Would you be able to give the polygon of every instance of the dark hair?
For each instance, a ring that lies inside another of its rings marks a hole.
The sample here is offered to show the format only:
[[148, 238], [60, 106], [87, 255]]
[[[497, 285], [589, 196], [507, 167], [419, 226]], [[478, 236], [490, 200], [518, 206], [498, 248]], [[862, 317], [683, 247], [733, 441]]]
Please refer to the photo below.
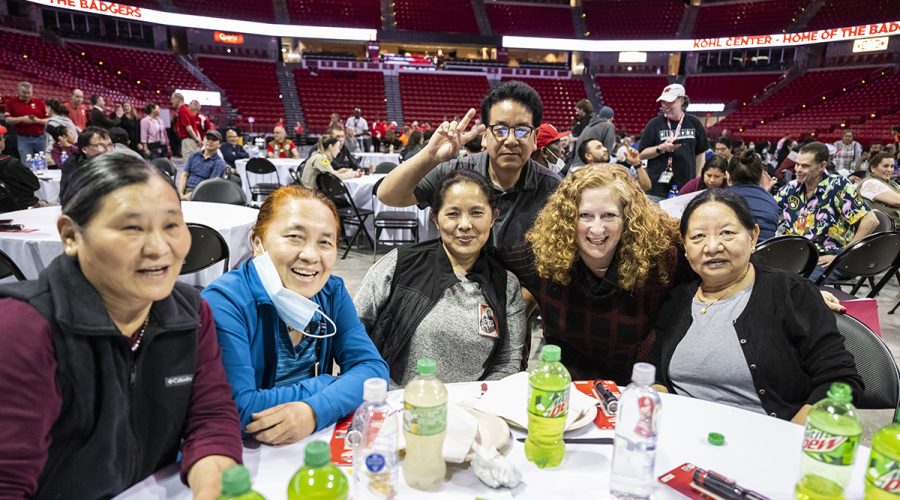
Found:
[[446, 175], [441, 179], [435, 192], [433, 201], [431, 205], [433, 215], [435, 218], [445, 202], [446, 191], [454, 185], [459, 183], [468, 182], [476, 185], [484, 194], [492, 211], [496, 209], [496, 197], [495, 190], [488, 180], [483, 176], [475, 171], [467, 169], [459, 169], [451, 172]]
[[158, 106], [157, 104], [152, 102], [149, 102], [144, 106], [143, 111], [145, 114], [150, 115], [154, 109]]
[[126, 130], [120, 127], [113, 127], [109, 129], [109, 134], [111, 141], [115, 144], [122, 144], [127, 146], [130, 140], [128, 134]]
[[714, 154], [710, 159], [706, 161], [701, 169], [699, 177], [699, 189], [706, 189], [707, 187], [704, 180], [705, 173], [711, 169], [719, 169], [724, 175], [728, 170], [728, 162], [722, 155]]
[[478, 153], [482, 151], [483, 144], [482, 143], [482, 136], [478, 135], [470, 141], [465, 144], [464, 147], [468, 152], [473, 153]]
[[99, 100], [101, 97], [101, 96], [97, 94], [94, 94], [90, 96], [90, 101], [92, 105], [96, 105]]
[[532, 115], [532, 126], [536, 128], [540, 124], [543, 117], [543, 105], [540, 97], [536, 91], [530, 86], [520, 81], [513, 80], [502, 83], [490, 91], [484, 98], [481, 105], [481, 119], [485, 125], [490, 125], [490, 111], [493, 106], [503, 101], [510, 100], [518, 103], [528, 108]]
[[602, 142], [598, 139], [594, 138], [589, 138], [580, 144], [577, 149], [577, 156], [582, 162], [587, 163], [587, 160], [585, 156], [588, 145], [590, 143], [593, 141]]
[[732, 184], [737, 185], [745, 184], [758, 185], [762, 177], [763, 169], [762, 159], [758, 154], [752, 151], [746, 151], [739, 156], [733, 156], [728, 166], [728, 172]]
[[177, 195], [177, 190], [172, 179], [144, 160], [122, 153], [112, 152], [94, 157], [72, 172], [67, 187], [61, 194], [62, 214], [68, 216], [80, 227], [85, 227], [96, 214], [106, 196], [119, 189], [136, 184], [147, 183], [153, 175], [165, 181]]
[[84, 129], [77, 139], [77, 147], [80, 153], [82, 153], [83, 148], [87, 147], [93, 137], [98, 136], [101, 138], [109, 138], [109, 131], [103, 128], [95, 126], [89, 126]]
[[888, 152], [880, 152], [870, 158], [868, 163], [870, 172], [873, 167], [879, 165], [883, 161], [887, 159], [891, 160], [893, 164], [894, 159], [893, 155]]
[[48, 125], [46, 128], [46, 132], [52, 137], [54, 141], [58, 142], [60, 137], [68, 135], [68, 130], [66, 126], [62, 125]]
[[46, 106], [51, 109], [57, 115], [64, 116], [68, 116], [69, 112], [59, 101], [54, 99], [46, 100]]
[[587, 99], [586, 98], [579, 100], [576, 104], [576, 108], [579, 109], [586, 114], [593, 112], [593, 104]]
[[430, 129], [423, 132], [423, 142], [428, 142], [431, 138], [435, 132], [434, 129]]
[[799, 154], [813, 153], [815, 161], [818, 163], [828, 162], [829, 158], [829, 152], [827, 146], [820, 142], [810, 142], [800, 147]]
[[423, 140], [423, 134], [420, 130], [416, 130], [411, 132], [406, 147], [407, 150], [410, 150], [422, 144]]
[[725, 145], [728, 149], [731, 149], [732, 145], [732, 141], [727, 137], [725, 136], [721, 136], [716, 140], [716, 144], [721, 144]]
[[739, 195], [726, 189], [711, 189], [702, 192], [689, 202], [682, 215], [680, 222], [680, 233], [683, 239], [686, 238], [689, 220], [694, 211], [706, 203], [721, 203], [729, 207], [735, 214], [740, 224], [747, 230], [752, 232], [755, 227], [755, 222], [747, 202]]

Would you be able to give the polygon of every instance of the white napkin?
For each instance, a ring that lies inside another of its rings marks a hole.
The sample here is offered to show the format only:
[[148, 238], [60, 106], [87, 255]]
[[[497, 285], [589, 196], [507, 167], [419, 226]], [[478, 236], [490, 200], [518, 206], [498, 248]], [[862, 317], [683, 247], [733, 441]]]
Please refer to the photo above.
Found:
[[[474, 404], [474, 408], [483, 412], [499, 416], [523, 429], [527, 428], [528, 423], [527, 410], [527, 402], [529, 381], [527, 372], [519, 372], [502, 379], [491, 383], [487, 392]], [[582, 393], [572, 383], [569, 393], [569, 405], [565, 429], [569, 430], [573, 423], [587, 413], [596, 411], [596, 400]]]
[[[476, 417], [453, 402], [448, 402], [447, 421], [447, 429], [442, 453], [445, 461], [451, 463], [463, 463], [474, 443], [478, 427], [478, 421]], [[405, 449], [405, 439], [402, 429], [402, 410], [393, 414], [390, 418], [400, 419], [397, 425], [400, 430], [399, 435], [399, 449]], [[402, 392], [394, 397], [388, 397], [388, 403], [394, 408], [402, 408]]]

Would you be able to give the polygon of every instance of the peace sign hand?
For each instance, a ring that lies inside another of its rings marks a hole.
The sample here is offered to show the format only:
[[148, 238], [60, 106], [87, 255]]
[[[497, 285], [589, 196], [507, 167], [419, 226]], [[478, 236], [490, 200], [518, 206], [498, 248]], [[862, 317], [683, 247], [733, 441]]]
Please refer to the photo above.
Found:
[[484, 132], [486, 128], [484, 124], [480, 124], [466, 132], [469, 123], [477, 111], [471, 107], [466, 114], [461, 120], [449, 122], [445, 121], [437, 128], [425, 148], [437, 163], [445, 162], [457, 156], [462, 146]]

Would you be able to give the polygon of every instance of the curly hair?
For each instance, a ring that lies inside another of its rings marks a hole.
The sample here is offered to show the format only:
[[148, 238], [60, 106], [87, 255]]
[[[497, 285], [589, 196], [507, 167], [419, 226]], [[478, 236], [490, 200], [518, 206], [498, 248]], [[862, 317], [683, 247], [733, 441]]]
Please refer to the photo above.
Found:
[[618, 261], [618, 284], [622, 289], [630, 291], [644, 287], [654, 270], [660, 282], [667, 285], [670, 278], [667, 262], [670, 246], [681, 241], [677, 221], [664, 213], [647, 198], [625, 170], [609, 164], [594, 164], [585, 167], [566, 177], [537, 216], [533, 225], [526, 235], [526, 240], [531, 243], [535, 259], [535, 268], [539, 276], [566, 285], [571, 281], [570, 271], [576, 258], [580, 258], [576, 240], [576, 228], [582, 193], [587, 189], [598, 188], [610, 188], [617, 198], [624, 217], [624, 229], [616, 250]]

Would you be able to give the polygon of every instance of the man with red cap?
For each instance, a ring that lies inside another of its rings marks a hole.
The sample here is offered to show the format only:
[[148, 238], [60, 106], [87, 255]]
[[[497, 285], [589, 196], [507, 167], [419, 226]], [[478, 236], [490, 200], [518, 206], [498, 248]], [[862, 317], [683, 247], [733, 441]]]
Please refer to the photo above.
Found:
[[560, 132], [551, 124], [547, 123], [543, 123], [538, 126], [536, 137], [536, 149], [530, 158], [541, 165], [548, 168], [554, 172], [559, 173], [565, 165], [566, 151], [564, 151], [560, 140], [571, 133], [568, 131]]

